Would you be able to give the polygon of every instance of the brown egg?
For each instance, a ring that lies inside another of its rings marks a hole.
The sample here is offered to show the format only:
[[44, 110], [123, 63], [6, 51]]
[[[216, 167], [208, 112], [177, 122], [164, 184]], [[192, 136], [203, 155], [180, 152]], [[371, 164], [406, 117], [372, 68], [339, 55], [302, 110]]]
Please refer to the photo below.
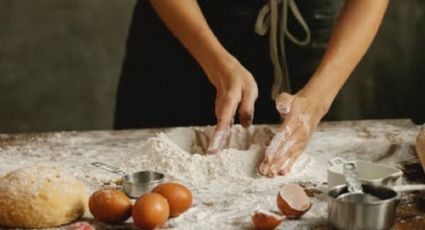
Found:
[[169, 216], [169, 206], [167, 200], [161, 195], [157, 193], [146, 193], [137, 200], [132, 209], [132, 215], [134, 223], [137, 227], [148, 230], [153, 229], [159, 227], [164, 224], [167, 220]]
[[192, 206], [192, 194], [190, 190], [184, 186], [180, 184], [176, 183], [165, 183], [160, 185], [153, 189], [153, 193], [158, 193], [165, 197], [167, 200], [170, 207], [170, 217], [176, 217], [183, 213], [184, 212]]
[[295, 219], [299, 218], [307, 212], [311, 208], [312, 204], [309, 198], [302, 187], [296, 184], [286, 184], [281, 187], [279, 192], [277, 196], [277, 204], [279, 208], [282, 212], [284, 214], [289, 218]]
[[275, 229], [283, 220], [284, 218], [285, 217], [276, 215], [276, 214], [264, 211], [257, 211], [253, 213], [251, 218], [252, 218], [253, 223], [256, 230], [271, 230]]
[[89, 207], [90, 211], [94, 217], [100, 221], [107, 223], [114, 224], [121, 223], [128, 219], [131, 215], [131, 209], [132, 205], [130, 199], [121, 191], [117, 189], [108, 188], [106, 189], [102, 189], [92, 194], [89, 200]]

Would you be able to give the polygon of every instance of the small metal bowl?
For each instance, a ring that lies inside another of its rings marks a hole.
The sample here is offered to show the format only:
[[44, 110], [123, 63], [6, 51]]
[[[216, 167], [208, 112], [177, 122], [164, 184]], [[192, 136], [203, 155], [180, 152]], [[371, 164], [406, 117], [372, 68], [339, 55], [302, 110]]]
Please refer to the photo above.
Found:
[[127, 174], [119, 168], [100, 162], [94, 162], [90, 164], [96, 167], [121, 176], [122, 178], [122, 188], [125, 193], [131, 198], [137, 199], [145, 193], [149, 192], [155, 187], [160, 184], [164, 182], [164, 174], [157, 172], [146, 170], [148, 171], [139, 171], [131, 174]]
[[132, 174], [128, 174], [123, 176], [123, 190], [129, 197], [137, 199], [138, 198], [144, 194], [149, 192], [158, 185], [164, 182], [164, 174], [158, 172], [150, 171], [140, 171]]

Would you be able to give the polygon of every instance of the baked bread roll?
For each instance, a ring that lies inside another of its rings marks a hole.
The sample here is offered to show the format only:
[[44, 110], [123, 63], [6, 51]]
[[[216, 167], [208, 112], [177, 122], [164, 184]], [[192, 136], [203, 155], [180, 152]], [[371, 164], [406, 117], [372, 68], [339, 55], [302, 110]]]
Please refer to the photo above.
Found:
[[83, 215], [87, 207], [88, 191], [85, 184], [68, 174], [51, 167], [45, 166], [33, 166], [31, 167], [18, 169], [11, 172], [0, 178], [0, 226], [16, 228], [43, 228], [54, 227], [66, 224], [79, 218]]

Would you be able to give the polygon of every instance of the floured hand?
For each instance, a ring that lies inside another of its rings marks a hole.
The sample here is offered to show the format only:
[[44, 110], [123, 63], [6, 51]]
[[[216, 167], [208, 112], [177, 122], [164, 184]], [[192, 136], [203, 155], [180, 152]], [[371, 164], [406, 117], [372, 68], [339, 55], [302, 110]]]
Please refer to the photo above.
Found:
[[216, 89], [215, 112], [217, 120], [217, 125], [212, 139], [207, 150], [210, 153], [216, 153], [225, 148], [229, 141], [229, 137], [231, 128], [237, 110], [239, 114], [239, 119], [243, 127], [248, 127], [252, 124], [254, 112], [254, 105], [258, 95], [258, 90], [257, 85], [251, 73], [242, 66], [236, 59], [232, 58], [231, 61], [227, 61], [210, 71], [206, 71], [209, 79]]
[[287, 93], [283, 93], [276, 98], [276, 108], [283, 118], [284, 120], [283, 124], [279, 127], [278, 132], [271, 141], [265, 153], [265, 157], [259, 168], [260, 173], [268, 177], [274, 177], [277, 175], [284, 175], [290, 172], [293, 165], [306, 147], [310, 139], [312, 134], [323, 116], [325, 115], [327, 111], [317, 99], [312, 99], [305, 96], [297, 95], [291, 95]]

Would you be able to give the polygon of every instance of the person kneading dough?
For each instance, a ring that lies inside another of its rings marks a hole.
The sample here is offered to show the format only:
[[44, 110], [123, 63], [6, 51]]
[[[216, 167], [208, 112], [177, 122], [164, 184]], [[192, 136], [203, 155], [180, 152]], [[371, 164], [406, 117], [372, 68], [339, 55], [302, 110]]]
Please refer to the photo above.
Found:
[[293, 166], [308, 144], [318, 124], [327, 113], [335, 111], [331, 106], [338, 93], [370, 46], [379, 28], [388, 4], [389, 0], [349, 0], [345, 1], [327, 0], [302, 1], [290, 0], [153, 0], [147, 1], [139, 0], [136, 4], [127, 42], [126, 52], [116, 98], [115, 129], [146, 128], [204, 125], [216, 123], [215, 132], [209, 143], [208, 153], [216, 154], [226, 148], [231, 130], [235, 120], [246, 128], [255, 123], [280, 124], [278, 131], [265, 152], [258, 171], [269, 178], [289, 174]]
[[15, 170], [0, 178], [0, 226], [6, 227], [23, 228], [45, 228], [58, 226], [66, 224], [79, 218], [83, 215], [86, 209], [88, 197], [88, 190], [84, 183], [70, 175], [48, 166], [34, 166]]

